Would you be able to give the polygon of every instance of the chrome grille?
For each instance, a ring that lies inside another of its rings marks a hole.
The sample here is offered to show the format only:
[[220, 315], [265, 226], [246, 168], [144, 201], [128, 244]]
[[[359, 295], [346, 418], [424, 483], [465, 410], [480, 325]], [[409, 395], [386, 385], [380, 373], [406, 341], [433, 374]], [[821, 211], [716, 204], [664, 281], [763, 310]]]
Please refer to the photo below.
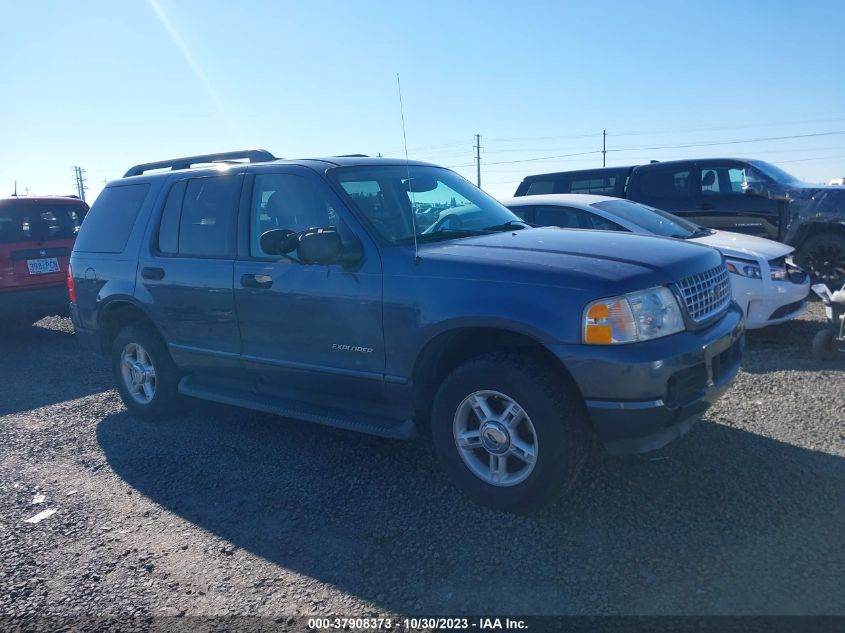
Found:
[[722, 311], [727, 307], [731, 300], [731, 289], [728, 272], [726, 266], [722, 265], [707, 271], [693, 275], [678, 282], [678, 286], [685, 301], [689, 316], [696, 323], [702, 322]]

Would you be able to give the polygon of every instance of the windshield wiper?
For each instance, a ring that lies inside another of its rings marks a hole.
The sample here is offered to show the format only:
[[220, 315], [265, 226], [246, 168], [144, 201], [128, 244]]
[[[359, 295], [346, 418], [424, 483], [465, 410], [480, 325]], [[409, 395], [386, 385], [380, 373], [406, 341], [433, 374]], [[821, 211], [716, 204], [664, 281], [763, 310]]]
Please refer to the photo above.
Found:
[[480, 231], [485, 231], [494, 232], [510, 230], [523, 230], [527, 228], [531, 228], [531, 225], [521, 220], [512, 220], [501, 224], [485, 227]]
[[711, 235], [714, 231], [708, 228], [701, 226], [699, 226], [696, 231], [693, 232], [688, 238], [694, 238], [706, 236]]
[[[417, 242], [425, 242], [436, 241], [439, 239], [449, 239], [485, 235], [491, 232], [483, 229], [442, 229], [431, 233], [422, 233], [417, 236]], [[412, 238], [408, 238], [406, 241], [412, 240]]]

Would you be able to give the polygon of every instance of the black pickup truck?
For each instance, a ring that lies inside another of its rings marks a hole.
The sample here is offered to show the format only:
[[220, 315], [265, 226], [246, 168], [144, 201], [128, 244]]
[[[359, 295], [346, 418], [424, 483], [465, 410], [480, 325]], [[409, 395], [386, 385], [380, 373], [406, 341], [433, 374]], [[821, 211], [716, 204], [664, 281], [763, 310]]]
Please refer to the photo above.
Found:
[[796, 261], [817, 279], [833, 285], [845, 281], [845, 188], [804, 183], [781, 169], [763, 160], [731, 159], [701, 159], [655, 162], [646, 165], [563, 172], [528, 176], [518, 186], [515, 196], [555, 193], [588, 193], [626, 198], [674, 213], [707, 227], [757, 235], [786, 243], [796, 248]]

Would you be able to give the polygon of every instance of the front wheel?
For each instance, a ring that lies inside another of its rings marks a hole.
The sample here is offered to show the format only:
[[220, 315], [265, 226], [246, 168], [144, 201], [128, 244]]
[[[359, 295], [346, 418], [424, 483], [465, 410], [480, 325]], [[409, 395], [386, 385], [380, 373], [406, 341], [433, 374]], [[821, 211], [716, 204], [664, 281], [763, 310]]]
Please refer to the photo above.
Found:
[[501, 510], [520, 512], [535, 510], [557, 498], [573, 485], [588, 456], [590, 446], [586, 411], [578, 391], [552, 369], [523, 355], [507, 352], [498, 352], [480, 356], [458, 367], [442, 383], [435, 398], [432, 414], [432, 433], [436, 452], [453, 482], [476, 502]]
[[831, 328], [826, 328], [815, 335], [812, 342], [812, 347], [813, 355], [816, 359], [824, 361], [835, 360], [840, 356], [839, 345], [837, 338], [837, 332]]
[[845, 237], [837, 233], [817, 234], [808, 238], [800, 248], [796, 256], [796, 262], [810, 274], [816, 281], [825, 283], [832, 289], [838, 288], [845, 280]]
[[131, 412], [147, 418], [163, 417], [175, 411], [179, 402], [178, 387], [179, 374], [161, 338], [151, 327], [140, 324], [131, 324], [120, 330], [112, 344], [111, 355], [113, 372], [122, 401]]

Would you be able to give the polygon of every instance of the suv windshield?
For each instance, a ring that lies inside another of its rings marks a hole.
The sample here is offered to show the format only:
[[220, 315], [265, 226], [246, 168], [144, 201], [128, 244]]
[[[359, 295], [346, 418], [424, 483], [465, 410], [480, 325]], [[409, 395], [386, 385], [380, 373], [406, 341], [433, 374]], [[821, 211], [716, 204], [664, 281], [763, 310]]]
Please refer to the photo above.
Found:
[[413, 242], [415, 230], [419, 241], [433, 241], [504, 230], [523, 228], [527, 226], [513, 213], [479, 189], [453, 172], [443, 168], [424, 166], [385, 165], [379, 166], [344, 167], [331, 170], [328, 174], [337, 181], [353, 206], [381, 238], [393, 244]]
[[28, 241], [44, 242], [49, 240], [74, 239], [85, 215], [85, 208], [80, 205], [61, 203], [52, 203], [13, 202], [0, 205], [0, 244]]
[[595, 208], [610, 213], [636, 225], [655, 235], [666, 237], [682, 238], [686, 239], [700, 234], [701, 227], [666, 212], [641, 204], [624, 200], [609, 200], [591, 204]]

